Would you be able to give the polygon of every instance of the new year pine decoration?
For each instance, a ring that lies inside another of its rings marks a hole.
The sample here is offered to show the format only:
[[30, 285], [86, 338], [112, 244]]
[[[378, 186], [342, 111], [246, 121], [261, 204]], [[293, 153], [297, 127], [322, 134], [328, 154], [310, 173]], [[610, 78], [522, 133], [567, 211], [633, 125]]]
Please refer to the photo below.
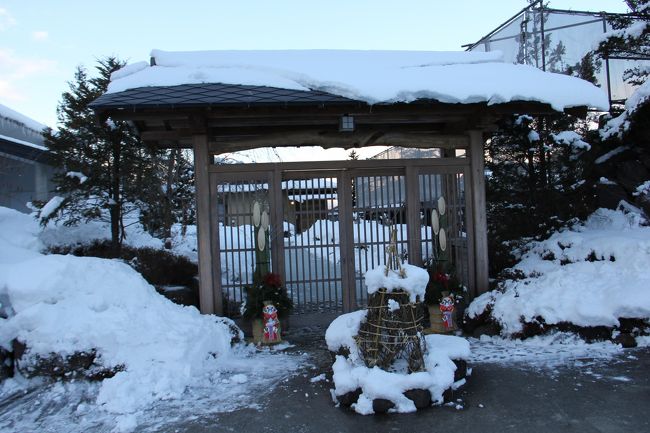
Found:
[[369, 292], [367, 319], [361, 325], [356, 338], [360, 353], [366, 366], [371, 368], [376, 366], [384, 370], [408, 373], [423, 371], [425, 346], [421, 331], [422, 313], [419, 303], [423, 298], [426, 285], [428, 281], [428, 273], [423, 269], [400, 262], [397, 250], [397, 232], [392, 228], [390, 244], [387, 248], [386, 266], [373, 269], [366, 273], [366, 284]]

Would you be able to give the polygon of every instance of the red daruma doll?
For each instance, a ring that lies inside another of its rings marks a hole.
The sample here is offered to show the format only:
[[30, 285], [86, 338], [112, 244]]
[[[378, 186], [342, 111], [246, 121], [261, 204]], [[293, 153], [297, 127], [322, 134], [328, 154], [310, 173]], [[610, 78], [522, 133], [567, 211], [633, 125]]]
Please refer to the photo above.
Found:
[[281, 337], [280, 324], [278, 317], [278, 312], [276, 308], [273, 304], [269, 303], [263, 307], [263, 344], [272, 344], [277, 343], [281, 341]]
[[453, 312], [455, 307], [454, 303], [454, 299], [453, 295], [449, 295], [443, 297], [440, 302], [440, 310], [442, 313], [442, 318], [444, 329], [447, 331], [454, 331], [455, 327], [453, 321]]

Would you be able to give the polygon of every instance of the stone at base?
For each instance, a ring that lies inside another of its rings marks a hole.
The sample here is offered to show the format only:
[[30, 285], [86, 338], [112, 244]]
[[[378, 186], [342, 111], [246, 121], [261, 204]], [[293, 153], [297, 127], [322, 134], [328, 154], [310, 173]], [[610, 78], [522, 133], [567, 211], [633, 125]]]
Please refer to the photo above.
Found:
[[343, 406], [344, 406], [348, 407], [357, 402], [360, 395], [363, 391], [359, 388], [354, 391], [351, 391], [342, 395], [338, 396], [337, 397], [337, 401]]
[[432, 402], [431, 395], [430, 391], [423, 389], [413, 389], [405, 392], [404, 396], [413, 401], [414, 404], [417, 409], [422, 409], [431, 406]]
[[7, 378], [13, 377], [13, 356], [12, 352], [10, 352], [1, 347], [0, 348], [0, 382]]
[[456, 365], [456, 369], [454, 373], [454, 382], [456, 382], [462, 379], [465, 379], [467, 375], [467, 362], [464, 360], [458, 359], [460, 360], [453, 360], [454, 364]]
[[391, 401], [386, 399], [379, 398], [373, 400], [373, 410], [375, 414], [382, 414], [386, 413], [396, 405]]
[[636, 340], [633, 335], [632, 335], [628, 333], [620, 333], [614, 340], [615, 343], [619, 344], [624, 348], [632, 348], [637, 347], [637, 343]]

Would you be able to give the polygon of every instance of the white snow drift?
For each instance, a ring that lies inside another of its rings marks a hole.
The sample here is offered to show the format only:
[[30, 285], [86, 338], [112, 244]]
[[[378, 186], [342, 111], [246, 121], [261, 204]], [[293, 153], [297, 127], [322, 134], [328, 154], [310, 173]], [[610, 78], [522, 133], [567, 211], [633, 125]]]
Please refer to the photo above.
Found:
[[485, 102], [495, 104], [513, 101], [536, 101], [549, 104], [558, 111], [571, 107], [584, 105], [606, 111], [609, 106], [607, 97], [602, 90], [585, 81], [569, 76], [544, 72], [531, 66], [504, 63], [500, 52], [475, 53], [465, 52], [325, 50], [214, 51], [172, 52], [153, 50], [151, 56], [155, 64], [151, 67], [147, 61], [129, 65], [113, 74], [108, 92], [113, 93], [140, 87], [206, 83], [216, 83], [263, 86], [306, 91], [316, 90], [370, 103], [411, 102], [420, 99], [431, 99], [446, 103], [472, 103]]
[[[124, 370], [101, 382], [94, 402], [103, 410], [120, 415], [138, 413], [149, 408], [157, 401], [183, 398], [188, 389], [205, 388], [205, 384], [216, 382], [209, 391], [218, 390], [220, 394], [232, 394], [222, 384], [232, 382], [239, 389], [237, 394], [245, 394], [246, 374], [274, 377], [276, 381], [297, 368], [297, 361], [288, 362], [283, 354], [273, 361], [265, 360], [271, 367], [262, 372], [258, 361], [252, 365], [245, 347], [231, 348], [231, 320], [202, 314], [194, 308], [176, 305], [161, 296], [132, 268], [118, 260], [56, 255], [43, 255], [38, 252], [43, 245], [37, 238], [38, 226], [33, 217], [0, 207], [0, 291], [6, 292], [10, 302], [8, 319], [0, 319], [0, 345], [10, 350], [13, 338], [24, 342], [28, 348], [25, 363], [38, 355], [47, 357], [53, 353], [64, 356], [83, 351], [96, 350], [99, 365], [109, 368], [121, 366]], [[227, 372], [236, 372], [240, 376], [230, 378]]]
[[526, 252], [514, 269], [523, 272], [524, 280], [506, 280], [503, 291], [489, 292], [475, 299], [468, 309], [468, 313], [472, 318], [482, 314], [489, 305], [492, 310], [491, 315], [501, 325], [505, 336], [522, 331], [522, 321], [531, 322], [540, 317], [548, 324], [566, 322], [581, 326], [618, 326], [620, 318], [650, 318], [650, 231], [650, 227], [641, 225], [642, 219], [637, 213], [599, 209], [584, 223], [575, 226], [571, 229], [556, 233], [544, 241], [531, 243], [525, 248]]

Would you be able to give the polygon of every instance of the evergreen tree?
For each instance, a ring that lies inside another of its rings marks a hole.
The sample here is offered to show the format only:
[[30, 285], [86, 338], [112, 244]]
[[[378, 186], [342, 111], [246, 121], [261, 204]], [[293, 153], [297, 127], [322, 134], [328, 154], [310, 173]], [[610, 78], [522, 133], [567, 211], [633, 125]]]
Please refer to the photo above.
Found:
[[[650, 0], [625, 0], [632, 14], [620, 16], [612, 16], [608, 21], [615, 30], [609, 37], [600, 43], [596, 52], [601, 58], [636, 59], [650, 59]], [[648, 67], [636, 66], [625, 71], [624, 79], [632, 84], [639, 85], [645, 82], [650, 72]]]
[[154, 151], [145, 147], [127, 122], [107, 120], [100, 124], [88, 105], [106, 91], [112, 73], [125, 64], [112, 56], [99, 61], [96, 67], [98, 76], [90, 78], [83, 67], [77, 68], [73, 81], [69, 82], [69, 90], [63, 93], [61, 101], [57, 109], [59, 128], [55, 130], [47, 130], [45, 134], [45, 144], [50, 151], [51, 162], [58, 170], [53, 179], [63, 200], [58, 202], [56, 212], [41, 212], [41, 222], [45, 223], [52, 218], [56, 218], [68, 226], [95, 219], [110, 221], [113, 254], [118, 257], [125, 234], [125, 215], [136, 210], [135, 204], [144, 201], [151, 190], [152, 158]]
[[188, 225], [195, 223], [194, 189], [194, 175], [193, 166], [188, 157], [181, 149], [169, 149], [158, 154], [154, 161], [154, 172], [151, 179], [156, 188], [152, 188], [152, 200], [140, 204], [142, 209], [141, 222], [148, 232], [165, 240], [166, 247], [171, 247], [172, 227], [174, 223], [181, 223], [181, 233], [184, 237]]
[[488, 207], [487, 211], [490, 248], [490, 259], [491, 275], [496, 276], [504, 269], [513, 264], [512, 250], [520, 243], [533, 238], [541, 238], [573, 218], [584, 216], [588, 208], [589, 196], [584, 190], [582, 176], [584, 165], [583, 155], [590, 147], [582, 138], [587, 124], [567, 115], [559, 114], [537, 119], [527, 115], [517, 116], [502, 121], [500, 128], [486, 146], [486, 167], [490, 173], [486, 183]]

